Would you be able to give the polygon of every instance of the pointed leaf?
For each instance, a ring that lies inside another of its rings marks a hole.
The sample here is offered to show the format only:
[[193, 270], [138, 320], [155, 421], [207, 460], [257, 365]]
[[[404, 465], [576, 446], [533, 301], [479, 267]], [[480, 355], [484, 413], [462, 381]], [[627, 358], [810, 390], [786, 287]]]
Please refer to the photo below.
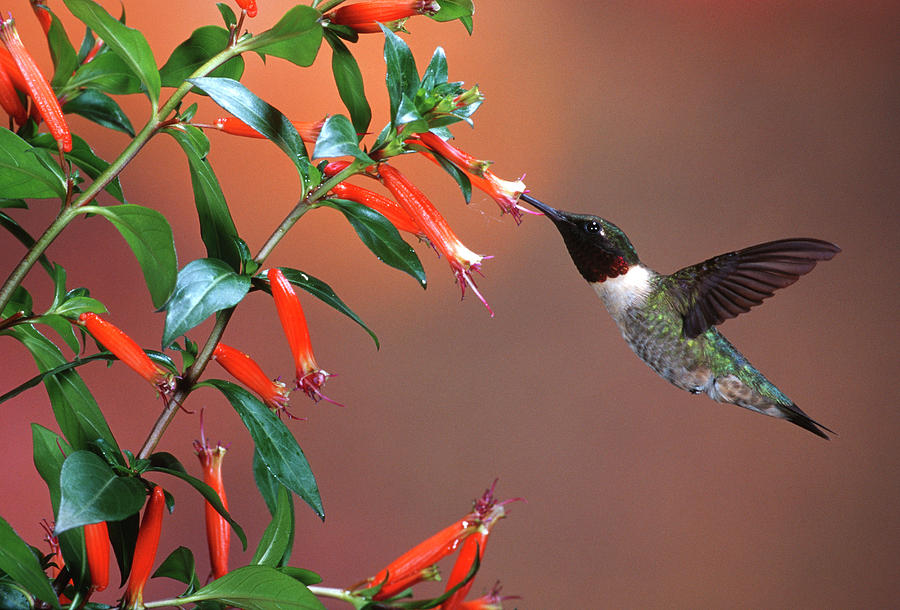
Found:
[[[121, 577], [121, 586], [125, 584], [130, 571], [140, 523], [140, 514], [136, 513], [123, 520], [107, 522], [108, 531], [110, 542], [114, 552]], [[64, 535], [74, 532], [82, 533], [81, 528], [64, 533]]]
[[90, 205], [79, 208], [79, 213], [93, 213], [105, 217], [117, 228], [132, 250], [140, 265], [155, 307], [161, 307], [166, 301], [174, 288], [177, 275], [177, 262], [172, 231], [166, 218], [160, 213], [152, 209], [132, 204], [103, 207]]
[[[77, 372], [68, 368], [54, 374], [47, 374], [43, 379], [59, 428], [75, 449], [84, 449], [92, 442], [101, 439], [118, 452], [118, 446], [97, 404]], [[69, 364], [55, 344], [40, 333], [32, 325], [19, 325], [2, 332], [20, 340], [30, 351], [41, 372], [47, 372], [60, 366]]]
[[170, 129], [164, 130], [177, 141], [185, 153], [189, 165], [196, 209], [198, 214], [201, 235], [209, 257], [223, 260], [236, 271], [240, 271], [241, 261], [241, 253], [237, 242], [238, 234], [218, 180], [206, 157], [209, 143], [202, 131], [192, 126], [184, 126], [184, 130], [180, 129]]
[[250, 288], [250, 279], [234, 272], [230, 266], [218, 259], [198, 259], [188, 264], [179, 272], [176, 286], [171, 298], [164, 306], [167, 312], [162, 341], [164, 349], [177, 338], [201, 323], [208, 317], [218, 311], [232, 307], [241, 301]]
[[[108, 168], [109, 163], [97, 156], [90, 147], [85, 140], [75, 134], [72, 134], [73, 144], [72, 150], [65, 154], [66, 158], [84, 171], [90, 178], [95, 179]], [[58, 146], [56, 142], [49, 133], [41, 133], [31, 140], [32, 144], [46, 149], [55, 152]], [[125, 202], [118, 176], [107, 185], [106, 190], [121, 202]]]
[[270, 567], [257, 565], [238, 568], [211, 582], [193, 594], [178, 599], [182, 603], [198, 602], [205, 600], [216, 600], [227, 605], [235, 606], [248, 610], [325, 610], [325, 606], [300, 582]]
[[115, 54], [119, 56], [140, 79], [155, 109], [160, 91], [160, 77], [151, 48], [141, 32], [126, 26], [113, 17], [98, 4], [90, 0], [64, 0], [65, 4], [75, 16], [93, 30]]
[[62, 174], [47, 166], [38, 159], [34, 148], [8, 129], [0, 127], [0, 191], [4, 198], [64, 198], [66, 193], [65, 180]]
[[[349, 308], [336, 294], [328, 284], [302, 271], [285, 267], [279, 267], [289, 282], [303, 289], [345, 315], [358, 324], [371, 336], [377, 348], [380, 347], [379, 340], [373, 331], [369, 329], [356, 313]], [[264, 273], [253, 279], [254, 285], [271, 294], [270, 284]]]
[[182, 595], [188, 595], [200, 588], [200, 583], [196, 573], [195, 561], [191, 550], [183, 546], [179, 546], [164, 560], [153, 574], [152, 578], [163, 577], [171, 578], [188, 585], [188, 590]]
[[371, 109], [366, 99], [363, 78], [359, 67], [355, 59], [344, 43], [330, 31], [326, 31], [326, 38], [332, 49], [332, 71], [339, 94], [350, 115], [358, 141], [368, 129], [371, 118]]
[[95, 89], [110, 94], [132, 94], [141, 92], [141, 84], [139, 79], [122, 59], [113, 52], [99, 53], [89, 62], [80, 65], [66, 85], [66, 91], [76, 91], [81, 88]]
[[373, 160], [359, 148], [358, 140], [355, 129], [349, 120], [342, 115], [332, 115], [326, 120], [319, 134], [314, 151], [314, 158], [352, 156], [368, 165], [375, 164]]
[[397, 113], [403, 95], [414, 99], [420, 83], [413, 55], [408, 46], [401, 38], [387, 28], [381, 25], [382, 30], [385, 36], [384, 57], [387, 70], [386, 77], [386, 82], [390, 100], [390, 107], [392, 122]]
[[61, 499], [57, 514], [55, 531], [59, 533], [78, 526], [101, 521], [118, 521], [140, 511], [146, 497], [144, 486], [134, 478], [117, 476], [105, 461], [91, 452], [82, 450], [73, 453], [67, 457], [62, 466], [60, 477]]
[[322, 40], [322, 28], [319, 22], [321, 15], [318, 11], [308, 6], [299, 5], [287, 11], [281, 19], [270, 29], [259, 34], [239, 45], [242, 50], [253, 50], [263, 56], [270, 55], [285, 59], [303, 68], [313, 64]]
[[216, 388], [222, 392], [238, 413], [251, 435], [261, 458], [272, 474], [280, 483], [299, 496], [313, 508], [317, 515], [324, 519], [324, 513], [317, 485], [308, 462], [296, 440], [285, 424], [259, 400], [241, 387], [223, 380], [209, 380], [197, 385], [208, 385]]
[[289, 552], [293, 544], [294, 534], [294, 515], [292, 497], [286, 487], [279, 485], [275, 513], [272, 519], [262, 535], [258, 546], [250, 563], [256, 565], [264, 565], [272, 567], [280, 567], [285, 554]]
[[76, 97], [66, 102], [62, 108], [65, 113], [73, 113], [84, 117], [104, 127], [125, 133], [132, 137], [136, 134], [127, 115], [113, 99], [101, 92], [93, 89], [86, 89]]
[[53, 64], [55, 68], [51, 83], [54, 90], [59, 89], [71, 76], [78, 64], [76, 52], [70, 41], [60, 20], [51, 11], [51, 25], [47, 35], [48, 44]]
[[437, 47], [434, 52], [430, 61], [423, 75], [421, 86], [426, 92], [431, 90], [438, 85], [443, 84], [448, 82], [448, 69], [445, 51], [441, 47]]
[[270, 514], [274, 516], [276, 511], [278, 491], [283, 487], [269, 470], [259, 453], [259, 449], [255, 448], [253, 457], [252, 468], [255, 482], [259, 491], [265, 502]]
[[7, 521], [0, 516], [0, 569], [21, 585], [35, 597], [55, 608], [60, 609], [59, 602], [46, 576], [41, 568], [38, 558], [31, 549], [16, 533]]
[[60, 474], [65, 456], [72, 453], [72, 448], [63, 438], [50, 430], [36, 423], [32, 423], [33, 459], [36, 469], [48, 488], [54, 515], [58, 509], [60, 498]]
[[286, 153], [297, 168], [304, 182], [304, 195], [309, 181], [310, 167], [308, 155], [304, 144], [300, 136], [289, 119], [278, 110], [259, 98], [243, 85], [233, 79], [204, 77], [188, 81], [204, 91], [222, 108], [237, 117], [270, 140]]
[[[193, 32], [189, 38], [176, 47], [164, 66], [160, 69], [161, 85], [165, 87], [178, 87], [199, 68], [215, 55], [227, 48], [230, 34], [226, 29], [217, 26], [207, 25], [199, 28]], [[219, 77], [226, 77], [239, 80], [243, 73], [244, 67], [244, 61], [242, 57], [238, 56], [232, 58], [211, 72], [208, 76]]]
[[331, 207], [343, 213], [352, 226], [363, 243], [384, 263], [408, 274], [417, 280], [424, 289], [426, 285], [426, 277], [421, 264], [414, 250], [402, 239], [397, 230], [383, 215], [361, 204], [343, 199], [328, 199], [320, 201], [316, 205]]

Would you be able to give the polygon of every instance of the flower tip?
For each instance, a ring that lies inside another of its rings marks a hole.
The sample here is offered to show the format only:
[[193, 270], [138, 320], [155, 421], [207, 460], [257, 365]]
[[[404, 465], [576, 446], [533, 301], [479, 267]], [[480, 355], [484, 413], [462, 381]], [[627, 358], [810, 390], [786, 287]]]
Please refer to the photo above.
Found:
[[329, 377], [335, 376], [321, 369], [315, 369], [310, 372], [300, 375], [295, 382], [295, 389], [300, 389], [315, 402], [323, 400], [336, 406], [343, 407], [346, 406], [322, 394], [320, 390]]

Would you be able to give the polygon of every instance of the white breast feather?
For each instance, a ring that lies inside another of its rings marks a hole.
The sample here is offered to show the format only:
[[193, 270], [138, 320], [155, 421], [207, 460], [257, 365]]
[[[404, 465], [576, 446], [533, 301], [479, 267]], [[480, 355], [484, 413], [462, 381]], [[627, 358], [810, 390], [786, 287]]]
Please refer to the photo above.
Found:
[[625, 274], [592, 284], [595, 290], [606, 306], [611, 315], [615, 317], [621, 316], [628, 307], [642, 305], [651, 289], [650, 280], [653, 272], [645, 266], [639, 264], [631, 267]]

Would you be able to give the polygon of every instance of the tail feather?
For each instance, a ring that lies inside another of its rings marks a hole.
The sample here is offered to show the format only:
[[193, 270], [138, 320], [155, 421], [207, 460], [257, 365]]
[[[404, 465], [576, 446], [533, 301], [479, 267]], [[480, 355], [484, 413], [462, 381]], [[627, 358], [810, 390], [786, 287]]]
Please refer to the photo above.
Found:
[[792, 403], [789, 406], [782, 406], [785, 419], [829, 441], [829, 436], [824, 432], [826, 431], [832, 434], [836, 434], [836, 432], [817, 422], [808, 416], [796, 405]]

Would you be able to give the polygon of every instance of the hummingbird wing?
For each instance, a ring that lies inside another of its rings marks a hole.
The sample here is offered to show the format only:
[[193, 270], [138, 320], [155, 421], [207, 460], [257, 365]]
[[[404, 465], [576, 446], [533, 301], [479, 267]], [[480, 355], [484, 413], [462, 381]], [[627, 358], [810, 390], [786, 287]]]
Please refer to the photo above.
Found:
[[688, 338], [694, 338], [709, 328], [747, 311], [773, 295], [775, 290], [788, 286], [813, 269], [817, 262], [830, 259], [840, 251], [839, 247], [829, 242], [810, 238], [791, 238], [764, 243], [714, 257], [695, 265], [681, 269], [666, 278], [673, 299], [683, 317], [683, 333]]

